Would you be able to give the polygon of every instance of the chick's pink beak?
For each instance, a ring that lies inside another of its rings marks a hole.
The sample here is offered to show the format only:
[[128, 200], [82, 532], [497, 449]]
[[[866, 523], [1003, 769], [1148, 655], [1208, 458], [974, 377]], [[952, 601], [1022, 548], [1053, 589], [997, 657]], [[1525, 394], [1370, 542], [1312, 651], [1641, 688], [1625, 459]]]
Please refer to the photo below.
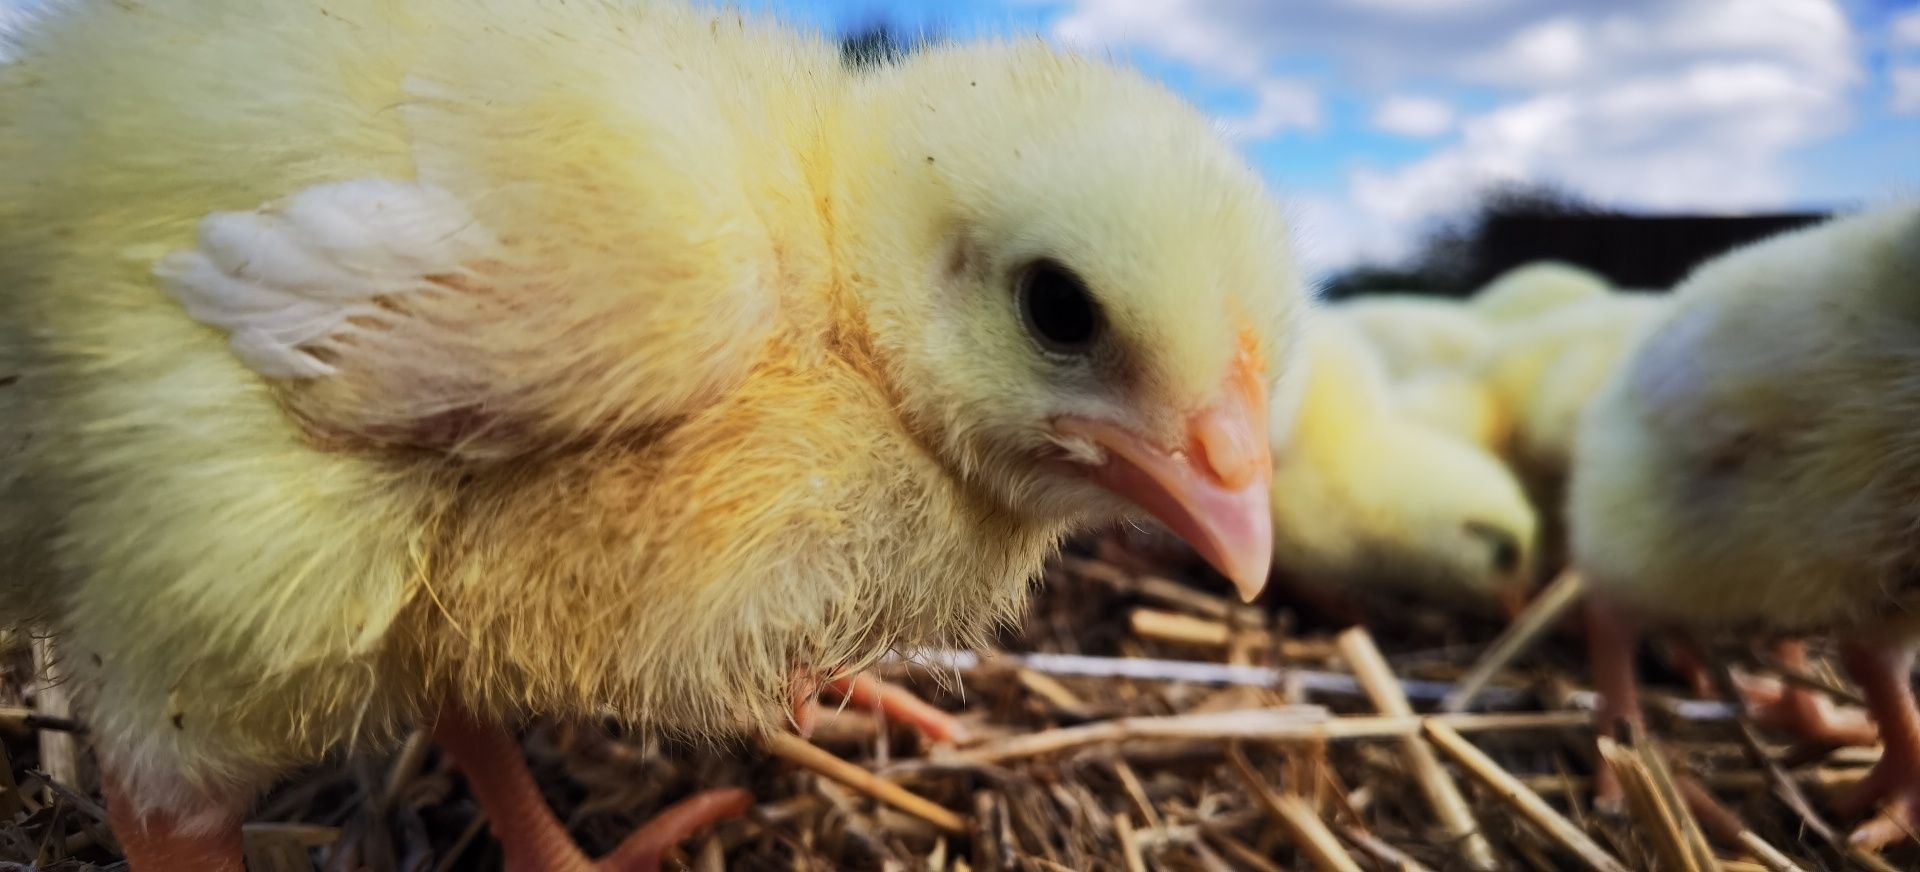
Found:
[[1107, 460], [1091, 475], [1098, 484], [1139, 506], [1192, 546], [1203, 558], [1234, 582], [1244, 600], [1251, 601], [1264, 588], [1270, 569], [1272, 546], [1270, 495], [1272, 461], [1267, 429], [1265, 393], [1253, 355], [1245, 351], [1238, 357], [1217, 401], [1188, 418], [1184, 445], [1170, 449], [1110, 422], [1066, 418], [1057, 423], [1061, 432], [1089, 439], [1107, 450]]

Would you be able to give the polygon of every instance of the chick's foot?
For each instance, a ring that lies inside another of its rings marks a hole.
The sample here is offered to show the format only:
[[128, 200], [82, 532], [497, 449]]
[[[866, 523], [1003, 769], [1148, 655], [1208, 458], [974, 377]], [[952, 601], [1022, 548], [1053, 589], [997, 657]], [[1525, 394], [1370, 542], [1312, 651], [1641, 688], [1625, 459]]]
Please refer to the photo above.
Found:
[[599, 862], [589, 860], [547, 805], [525, 764], [520, 747], [503, 728], [482, 724], [458, 706], [447, 706], [435, 727], [435, 739], [465, 776], [470, 789], [486, 814], [489, 826], [503, 850], [505, 872], [657, 872], [666, 851], [708, 825], [742, 816], [752, 805], [751, 795], [740, 789], [706, 791], [675, 804], [628, 837], [618, 848]]
[[661, 868], [663, 858], [669, 850], [709, 826], [744, 816], [754, 803], [748, 791], [736, 788], [709, 790], [689, 797], [667, 808], [629, 836], [610, 854], [597, 863], [598, 872], [655, 872]]
[[1920, 710], [1916, 710], [1909, 674], [1914, 661], [1914, 650], [1903, 645], [1876, 646], [1852, 641], [1842, 645], [1842, 657], [1848, 671], [1862, 689], [1885, 746], [1881, 757], [1864, 780], [1840, 800], [1836, 810], [1847, 819], [1856, 818], [1883, 806], [1883, 814], [1855, 830], [1849, 840], [1857, 846], [1874, 849], [1920, 834]]
[[1879, 732], [1863, 710], [1838, 707], [1821, 692], [1789, 683], [1758, 679], [1748, 679], [1740, 682], [1739, 688], [1750, 718], [1757, 724], [1786, 733], [1801, 740], [1817, 744], [1844, 747], [1868, 747], [1877, 743]]
[[1871, 851], [1877, 851], [1908, 840], [1920, 840], [1920, 785], [1909, 785], [1898, 789], [1879, 815], [1856, 828], [1848, 837], [1852, 845]]
[[201, 816], [192, 821], [166, 814], [141, 814], [135, 811], [122, 789], [109, 778], [105, 788], [110, 825], [132, 870], [136, 872], [245, 872], [240, 814], [216, 815], [218, 819], [210, 821]]
[[[1804, 740], [1824, 745], [1841, 746], [1872, 746], [1878, 742], [1878, 731], [1865, 712], [1854, 709], [1840, 709], [1820, 691], [1782, 680], [1738, 678], [1738, 690], [1752, 719], [1761, 725], [1777, 729]], [[1805, 641], [1791, 638], [1774, 645], [1775, 656], [1784, 669], [1806, 675], [1812, 672]]]
[[929, 704], [905, 689], [865, 674], [828, 682], [825, 687], [832, 694], [846, 699], [849, 704], [882, 714], [889, 722], [905, 724], [929, 740], [938, 743], [965, 744], [973, 739], [972, 731], [954, 716]]

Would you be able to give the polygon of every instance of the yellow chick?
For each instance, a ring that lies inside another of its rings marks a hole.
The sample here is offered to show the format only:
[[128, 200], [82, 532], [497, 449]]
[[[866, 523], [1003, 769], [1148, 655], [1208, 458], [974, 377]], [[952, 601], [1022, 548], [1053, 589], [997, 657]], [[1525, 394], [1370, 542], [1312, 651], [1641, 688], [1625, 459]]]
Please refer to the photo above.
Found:
[[1609, 295], [1613, 289], [1605, 279], [1587, 270], [1565, 263], [1550, 260], [1530, 262], [1506, 271], [1470, 296], [1466, 306], [1480, 317], [1497, 326], [1516, 324], [1568, 305]]
[[1476, 375], [1513, 422], [1510, 458], [1531, 477], [1560, 480], [1570, 462], [1581, 415], [1594, 396], [1632, 352], [1636, 342], [1667, 304], [1666, 295], [1615, 293], [1568, 304], [1502, 330], [1476, 369]]
[[1470, 373], [1458, 371], [1433, 371], [1417, 374], [1392, 386], [1394, 403], [1400, 414], [1409, 419], [1448, 433], [1475, 445], [1496, 456], [1504, 456], [1508, 450], [1512, 427], [1510, 413], [1488, 386]]
[[1356, 297], [1333, 304], [1329, 309], [1353, 328], [1376, 349], [1390, 379], [1397, 381], [1435, 370], [1458, 370], [1472, 366], [1489, 350], [1495, 336], [1491, 326], [1456, 299], [1408, 294], [1380, 294]]
[[[1144, 511], [1180, 534], [1251, 596], [1271, 566], [1266, 397], [1292, 356], [1300, 292], [1279, 207], [1200, 113], [1138, 74], [1028, 40], [932, 48], [866, 71], [844, 68], [831, 42], [756, 19], [673, 4], [338, 0], [322, 4], [203, 0], [161, 4], [71, 3], [29, 35], [0, 85], [0, 324], [9, 329], [6, 435], [29, 439], [0, 527], [37, 548], [0, 602], [44, 605], [62, 633], [105, 775], [113, 823], [137, 872], [241, 869], [238, 826], [255, 794], [287, 770], [433, 717], [517, 870], [588, 868], [519, 767], [504, 728], [522, 717], [616, 714], [635, 727], [702, 736], [779, 727], [797, 686], [861, 667], [893, 647], [972, 643], [1017, 612], [1042, 561], [1065, 532]], [[609, 862], [658, 862], [656, 835]]]
[[1395, 410], [1384, 367], [1372, 347], [1342, 319], [1322, 316], [1311, 320], [1305, 339], [1304, 378], [1295, 373], [1282, 387], [1298, 394], [1297, 399], [1281, 394], [1275, 398], [1273, 500], [1275, 566], [1287, 577], [1340, 594], [1385, 591], [1416, 594], [1445, 603], [1515, 602], [1528, 589], [1537, 517], [1514, 476], [1496, 458], [1459, 439], [1403, 417]]
[[1920, 592], [1916, 592], [1915, 496], [1920, 492], [1920, 203], [1908, 202], [1853, 215], [1744, 247], [1704, 265], [1683, 284], [1633, 357], [1601, 391], [1583, 421], [1572, 480], [1570, 510], [1575, 558], [1595, 591], [1594, 669], [1605, 701], [1602, 724], [1638, 715], [1631, 661], [1632, 626], [1640, 621], [1703, 632], [1836, 635], [1845, 664], [1863, 690], [1886, 748], [1869, 777], [1840, 803], [1842, 813], [1855, 816], [1891, 799], [1890, 816], [1855, 832], [1856, 841], [1878, 845], [1920, 825], [1920, 720], [1909, 681], [1920, 624]]

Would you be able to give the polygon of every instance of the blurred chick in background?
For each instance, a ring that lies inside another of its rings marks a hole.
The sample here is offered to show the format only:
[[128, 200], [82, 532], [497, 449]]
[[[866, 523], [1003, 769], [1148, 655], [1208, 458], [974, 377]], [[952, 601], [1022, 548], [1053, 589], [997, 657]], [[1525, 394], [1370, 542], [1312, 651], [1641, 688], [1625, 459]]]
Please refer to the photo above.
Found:
[[1519, 475], [1539, 513], [1542, 529], [1540, 570], [1551, 571], [1562, 562], [1564, 533], [1560, 510], [1567, 464], [1580, 412], [1662, 304], [1660, 296], [1612, 292], [1604, 280], [1584, 270], [1554, 261], [1535, 261], [1509, 270], [1465, 300], [1387, 295], [1356, 298], [1333, 305], [1329, 309], [1379, 348], [1395, 403], [1405, 418], [1450, 433], [1506, 460]]
[[1581, 413], [1632, 351], [1638, 339], [1667, 306], [1668, 296], [1642, 293], [1613, 293], [1569, 303], [1514, 323], [1501, 330], [1476, 368], [1478, 377], [1513, 421], [1509, 456], [1529, 480], [1562, 481], [1571, 459]]
[[1533, 261], [1507, 271], [1465, 299], [1384, 295], [1356, 298], [1332, 307], [1380, 350], [1400, 404], [1411, 416], [1513, 457], [1520, 465], [1563, 475], [1579, 412], [1629, 348], [1637, 330], [1659, 309], [1659, 296], [1615, 293], [1602, 278], [1586, 270], [1556, 261]]
[[1487, 352], [1493, 339], [1493, 328], [1456, 299], [1408, 294], [1376, 294], [1341, 300], [1327, 309], [1374, 347], [1390, 381], [1398, 381], [1426, 373], [1465, 369], [1481, 359]]
[[[1448, 371], [1419, 378], [1399, 386], [1410, 414], [1467, 435], [1491, 433], [1508, 441], [1488, 446], [1511, 460], [1542, 510], [1542, 563], [1549, 571], [1564, 562], [1566, 480], [1582, 413], [1618, 368], [1631, 358], [1635, 345], [1670, 303], [1667, 295], [1614, 290], [1600, 277], [1577, 267], [1553, 261], [1535, 261], [1507, 271], [1469, 298], [1466, 305], [1496, 328], [1487, 356], [1471, 367], [1472, 378]], [[1837, 712], [1826, 698], [1807, 688], [1735, 674], [1754, 720], [1823, 743], [1872, 744], [1875, 731], [1853, 712]], [[1683, 644], [1668, 648], [1672, 659], [1700, 693], [1711, 696], [1711, 675], [1695, 649]], [[1775, 651], [1784, 666], [1805, 666], [1804, 644], [1785, 641]], [[1493, 431], [1489, 420], [1509, 427]]]
[[1559, 320], [1558, 312], [1611, 296], [1611, 286], [1592, 272], [1555, 261], [1535, 261], [1508, 270], [1466, 299], [1388, 294], [1355, 298], [1334, 305], [1331, 309], [1357, 329], [1380, 351], [1399, 403], [1408, 415], [1504, 455], [1516, 447], [1508, 441], [1520, 431], [1546, 426], [1554, 431], [1529, 434], [1531, 441], [1565, 442], [1565, 409], [1553, 408], [1561, 388], [1573, 389], [1575, 409], [1591, 394], [1591, 386], [1580, 383], [1579, 375], [1592, 369], [1586, 362], [1616, 329], [1622, 318], [1609, 305], [1590, 335], [1573, 335], [1576, 346], [1563, 360], [1549, 340], [1569, 338], [1565, 326], [1549, 328], [1537, 340], [1532, 334], [1538, 322]]
[[1392, 386], [1393, 402], [1398, 412], [1411, 421], [1435, 428], [1475, 445], [1497, 457], [1504, 457], [1510, 449], [1513, 425], [1509, 412], [1486, 384], [1468, 372], [1443, 370], [1416, 374]]
[[1336, 596], [1399, 593], [1468, 609], [1495, 602], [1516, 606], [1529, 588], [1537, 519], [1517, 481], [1498, 459], [1462, 440], [1402, 416], [1394, 405], [1385, 369], [1372, 346], [1342, 319], [1315, 312], [1305, 338], [1304, 378], [1297, 401], [1281, 395], [1275, 399], [1273, 500], [1274, 550], [1277, 572], [1303, 587]]
[[1466, 303], [1473, 312], [1491, 324], [1501, 326], [1518, 323], [1574, 303], [1606, 296], [1614, 290], [1605, 279], [1585, 269], [1558, 261], [1531, 261], [1506, 271], [1472, 294]]
[[[973, 643], [1018, 611], [1039, 565], [1065, 531], [1144, 510], [1184, 537], [1251, 596], [1270, 567], [1268, 392], [1291, 358], [1299, 293], [1279, 207], [1199, 113], [1138, 75], [1028, 41], [930, 49], [863, 72], [844, 69], [832, 43], [762, 21], [667, 4], [338, 0], [322, 5], [209, 0], [159, 5], [75, 2], [30, 35], [0, 85], [0, 329], [6, 330], [3, 441], [32, 440], [12, 465], [0, 541], [33, 543], [4, 598], [13, 619], [46, 618], [62, 635], [105, 774], [112, 821], [137, 872], [240, 869], [239, 826], [254, 795], [286, 770], [427, 720], [465, 774], [516, 872], [592, 868], [538, 796], [506, 729], [525, 717], [616, 715], [634, 726], [701, 737], [779, 728], [797, 695], [902, 646]], [[643, 829], [602, 868], [649, 868], [672, 837]]]
[[1633, 357], [1602, 390], [1583, 420], [1572, 479], [1570, 509], [1575, 560], [1594, 586], [1592, 653], [1603, 727], [1640, 716], [1632, 664], [1634, 627], [1641, 622], [1708, 633], [1837, 636], [1844, 664], [1863, 691], [1886, 748], [1869, 776], [1839, 803], [1842, 814], [1857, 817], [1885, 801], [1888, 814], [1854, 832], [1854, 841], [1873, 846], [1904, 837], [1920, 822], [1920, 719], [1910, 682], [1920, 603], [1914, 570], [1920, 565], [1920, 378], [1920, 204], [1904, 202], [1776, 237], [1710, 261], [1686, 281]]

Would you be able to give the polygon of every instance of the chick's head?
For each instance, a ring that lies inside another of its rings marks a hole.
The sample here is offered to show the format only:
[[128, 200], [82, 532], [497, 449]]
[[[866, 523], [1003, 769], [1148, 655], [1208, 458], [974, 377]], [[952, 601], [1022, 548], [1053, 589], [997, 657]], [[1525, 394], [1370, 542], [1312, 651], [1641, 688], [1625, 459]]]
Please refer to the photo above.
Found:
[[1187, 540], [1251, 596], [1264, 582], [1269, 558], [1267, 398], [1293, 352], [1293, 325], [1304, 298], [1290, 257], [1282, 215], [1254, 172], [1213, 135], [1204, 117], [1141, 76], [1101, 63], [1057, 53], [1036, 42], [933, 49], [866, 74], [840, 123], [832, 213], [837, 264], [865, 321], [904, 416], [956, 472], [1026, 517], [1090, 523], [1144, 510]]
[[1308, 342], [1306, 389], [1291, 429], [1276, 440], [1272, 509], [1276, 539], [1276, 564], [1285, 572], [1308, 580], [1364, 589], [1385, 588], [1441, 599], [1499, 600], [1514, 605], [1530, 588], [1538, 518], [1513, 473], [1490, 453], [1452, 435], [1407, 418], [1395, 408], [1378, 358], [1366, 341], [1335, 318], [1317, 319]]
[[1381, 567], [1417, 593], [1499, 602], [1515, 610], [1531, 590], [1539, 518], [1514, 473], [1490, 453], [1455, 437], [1405, 420], [1380, 443], [1373, 461], [1359, 477], [1368, 496], [1357, 504], [1374, 536]]

